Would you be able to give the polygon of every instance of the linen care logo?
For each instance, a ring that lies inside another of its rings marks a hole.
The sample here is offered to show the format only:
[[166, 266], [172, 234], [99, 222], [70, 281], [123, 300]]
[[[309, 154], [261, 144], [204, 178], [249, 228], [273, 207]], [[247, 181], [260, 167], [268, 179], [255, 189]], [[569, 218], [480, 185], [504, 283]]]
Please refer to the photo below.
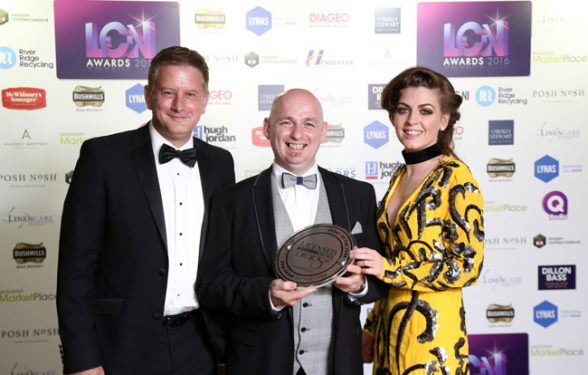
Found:
[[515, 1], [514, 2], [418, 3], [417, 38], [417, 64], [428, 66], [449, 76], [529, 76], [530, 70], [531, 1]]
[[[55, 5], [57, 72], [58, 78], [103, 78], [110, 79], [133, 78], [145, 78], [151, 60], [157, 52], [157, 46], [179, 45], [178, 4], [166, 2], [127, 2], [95, 1], [82, 3], [72, 0], [56, 0]], [[73, 30], [80, 30], [76, 34]]]
[[5, 108], [17, 110], [33, 110], [46, 107], [46, 91], [40, 88], [26, 87], [18, 87], [16, 88], [10, 88], [2, 90], [2, 104]]

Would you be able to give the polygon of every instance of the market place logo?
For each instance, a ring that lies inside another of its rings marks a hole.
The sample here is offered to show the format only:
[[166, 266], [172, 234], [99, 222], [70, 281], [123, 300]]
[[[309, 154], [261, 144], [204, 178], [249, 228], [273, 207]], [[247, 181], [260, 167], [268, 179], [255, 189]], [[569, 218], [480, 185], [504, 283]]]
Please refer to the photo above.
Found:
[[568, 198], [563, 192], [559, 191], [552, 191], [545, 195], [542, 203], [544, 211], [547, 213], [550, 220], [563, 220], [567, 219], [568, 215]]
[[378, 110], [382, 109], [381, 104], [381, 95], [386, 84], [368, 84], [368, 110]]
[[487, 172], [489, 176], [494, 178], [499, 177], [504, 177], [511, 178], [515, 172], [516, 168], [515, 163], [512, 158], [510, 159], [491, 158], [487, 164]]
[[145, 79], [151, 60], [161, 48], [180, 44], [179, 21], [179, 6], [177, 2], [123, 1], [124, 2], [101, 1], [81, 2], [73, 0], [59, 0], [54, 2], [56, 59], [57, 65], [57, 77], [61, 79]]
[[533, 64], [540, 64], [575, 65], [584, 64], [588, 62], [588, 55], [576, 55], [564, 54], [552, 51], [541, 52], [534, 52], [532, 58]]
[[489, 120], [488, 145], [514, 145], [514, 120]]
[[576, 289], [576, 265], [538, 265], [538, 290], [544, 290], [569, 289]]
[[147, 106], [145, 101], [144, 92], [144, 86], [140, 84], [136, 84], [130, 88], [125, 91], [125, 96], [126, 106], [137, 113], [141, 113], [147, 110]]
[[2, 220], [6, 224], [16, 226], [19, 230], [25, 225], [34, 227], [43, 226], [47, 224], [51, 224], [54, 222], [53, 215], [48, 214], [44, 214], [32, 213], [28, 211], [20, 210], [13, 205]]
[[59, 144], [64, 145], [74, 146], [78, 146], [82, 144], [86, 139], [86, 138], [83, 132], [63, 132], [59, 134]]
[[345, 137], [345, 129], [342, 124], [328, 124], [326, 138], [324, 142], [327, 143], [333, 143], [338, 144], [342, 143], [342, 142]]
[[0, 46], [0, 69], [6, 70], [11, 68], [16, 64], [17, 60], [16, 54], [15, 53], [12, 49], [8, 47]]
[[14, 88], [2, 89], [2, 106], [8, 109], [19, 110], [34, 110], [44, 108], [46, 107], [46, 92], [44, 89], [31, 87], [18, 87]]
[[97, 108], [103, 106], [105, 99], [105, 95], [104, 90], [101, 89], [101, 86], [97, 87], [93, 87], [87, 86], [79, 85], [74, 88], [72, 95], [72, 99], [77, 108], [92, 107]]
[[55, 293], [51, 293], [35, 291], [25, 291], [20, 289], [18, 290], [0, 290], [0, 303], [17, 303], [40, 302], [48, 302], [55, 303]]
[[259, 36], [269, 31], [272, 27], [272, 14], [264, 8], [258, 6], [251, 10], [246, 13], [246, 28], [250, 31]]
[[350, 22], [351, 17], [349, 13], [343, 12], [312, 12], [308, 14], [309, 28], [343, 28], [348, 26]]
[[530, 74], [531, 28], [532, 14], [530, 1], [505, 2], [501, 1], [489, 2], [467, 2], [463, 3], [449, 2], [431, 3], [433, 2], [417, 3], [417, 65], [424, 65], [451, 77], [529, 76]]
[[534, 176], [543, 182], [547, 183], [559, 176], [559, 161], [548, 155], [545, 155], [539, 159], [534, 162]]
[[533, 318], [534, 322], [543, 327], [547, 328], [552, 325], [558, 321], [558, 307], [549, 301], [546, 300], [541, 303], [535, 306], [533, 310]]
[[22, 266], [27, 266], [26, 263], [32, 263], [33, 266], [37, 267], [41, 265], [44, 261], [47, 255], [47, 250], [42, 242], [38, 243], [34, 243], [18, 242], [15, 246], [13, 250], [13, 259], [17, 264], [17, 268], [25, 268]]
[[269, 111], [274, 100], [276, 96], [284, 92], [284, 85], [258, 85], [258, 111]]
[[506, 213], [510, 214], [521, 213], [525, 213], [527, 210], [527, 205], [522, 204], [502, 203], [497, 203], [493, 201], [486, 201], [484, 205], [484, 212], [501, 213]]
[[195, 23], [199, 29], [220, 29], [224, 28], [226, 22], [226, 18], [225, 13], [223, 9], [218, 9], [200, 8], [196, 10], [195, 17]]
[[373, 122], [364, 127], [364, 142], [375, 149], [377, 149], [389, 142], [389, 128], [384, 124], [378, 121], [373, 121]]
[[532, 345], [530, 348], [530, 355], [534, 357], [541, 357], [545, 358], [554, 357], [567, 357], [572, 358], [577, 357], [584, 357], [585, 353], [583, 348], [558, 347], [554, 347], [551, 345]]
[[486, 317], [489, 322], [494, 323], [501, 323], [499, 322], [507, 323], [511, 323], [515, 316], [515, 312], [514, 308], [510, 305], [490, 304], [486, 311]]
[[374, 17], [374, 30], [375, 34], [397, 34], [401, 32], [401, 8], [395, 7], [397, 8], [375, 8]]

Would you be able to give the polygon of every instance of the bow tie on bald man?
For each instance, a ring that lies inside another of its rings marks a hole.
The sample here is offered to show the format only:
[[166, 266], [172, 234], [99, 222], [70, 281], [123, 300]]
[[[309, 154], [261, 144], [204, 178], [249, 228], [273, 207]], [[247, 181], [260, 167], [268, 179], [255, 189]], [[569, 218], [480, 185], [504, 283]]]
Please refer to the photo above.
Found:
[[295, 185], [302, 185], [309, 189], [315, 189], [317, 185], [317, 175], [315, 174], [310, 175], [303, 177], [295, 176], [289, 173], [282, 173], [281, 181], [282, 183], [282, 187], [285, 188], [291, 187]]
[[190, 167], [194, 167], [196, 160], [197, 152], [195, 148], [186, 149], [181, 151], [167, 145], [168, 144], [163, 144], [160, 150], [159, 155], [159, 163], [164, 164], [177, 157], [186, 165]]

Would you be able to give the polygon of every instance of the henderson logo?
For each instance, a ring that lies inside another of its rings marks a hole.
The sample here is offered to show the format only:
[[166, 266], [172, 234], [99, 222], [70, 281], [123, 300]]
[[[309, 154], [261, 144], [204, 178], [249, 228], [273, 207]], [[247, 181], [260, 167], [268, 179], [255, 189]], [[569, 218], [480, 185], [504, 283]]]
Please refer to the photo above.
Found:
[[507, 159], [491, 158], [487, 164], [487, 172], [490, 177], [512, 177], [515, 171], [515, 164], [511, 159]]
[[18, 87], [14, 88], [9, 88], [2, 90], [2, 104], [4, 108], [19, 110], [31, 110], [40, 109], [46, 107], [46, 92], [44, 89], [29, 87]]
[[16, 263], [20, 264], [29, 263], [42, 263], [46, 257], [46, 249], [42, 242], [36, 244], [30, 243], [20, 242], [15, 245], [13, 252], [13, 257]]
[[100, 87], [94, 88], [86, 86], [79, 85], [74, 88], [72, 96], [73, 101], [77, 107], [83, 107], [88, 106], [101, 107], [105, 100], [105, 96], [104, 92]]
[[493, 323], [502, 322], [506, 322], [511, 323], [515, 315], [515, 312], [511, 305], [490, 304], [486, 311], [486, 317], [489, 322]]
[[220, 29], [224, 28], [225, 22], [225, 14], [223, 9], [218, 9], [198, 8], [195, 14], [195, 22], [198, 28], [203, 29]]

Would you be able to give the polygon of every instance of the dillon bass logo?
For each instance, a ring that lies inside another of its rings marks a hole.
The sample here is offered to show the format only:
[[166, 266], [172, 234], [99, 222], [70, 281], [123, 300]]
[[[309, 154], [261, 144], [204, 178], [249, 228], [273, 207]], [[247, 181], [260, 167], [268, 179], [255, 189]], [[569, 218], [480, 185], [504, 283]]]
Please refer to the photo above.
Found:
[[57, 73], [58, 78], [103, 78], [110, 79], [133, 78], [145, 78], [151, 60], [161, 47], [179, 44], [178, 4], [174, 2], [121, 2], [101, 1], [81, 2], [73, 0], [56, 0], [54, 4], [55, 10], [55, 22]]
[[530, 70], [531, 1], [514, 1], [512, 2], [463, 2], [418, 3], [417, 20], [417, 63], [434, 69], [448, 76], [460, 77], [489, 76], [529, 76]]

